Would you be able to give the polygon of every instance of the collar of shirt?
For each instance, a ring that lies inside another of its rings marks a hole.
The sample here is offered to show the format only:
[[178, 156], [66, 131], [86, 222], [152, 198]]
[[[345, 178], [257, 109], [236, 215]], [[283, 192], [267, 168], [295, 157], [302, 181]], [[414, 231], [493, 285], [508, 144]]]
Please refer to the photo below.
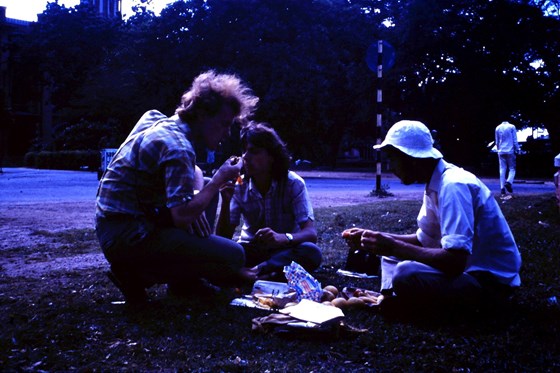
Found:
[[191, 134], [192, 132], [189, 125], [185, 122], [183, 122], [177, 114], [173, 115], [169, 119], [173, 120], [180, 129], [181, 131], [185, 133], [188, 140], [191, 141]]
[[265, 196], [261, 195], [260, 191], [259, 191], [254, 183], [252, 178], [250, 178], [249, 183], [249, 190], [251, 195], [258, 197], [264, 198], [275, 191], [278, 185], [278, 181], [274, 179], [272, 181], [269, 189], [266, 194]]
[[428, 183], [426, 187], [425, 194], [430, 195], [439, 191], [441, 183], [441, 178], [443, 174], [446, 169], [451, 167], [451, 165], [442, 159], [440, 159], [436, 166]]

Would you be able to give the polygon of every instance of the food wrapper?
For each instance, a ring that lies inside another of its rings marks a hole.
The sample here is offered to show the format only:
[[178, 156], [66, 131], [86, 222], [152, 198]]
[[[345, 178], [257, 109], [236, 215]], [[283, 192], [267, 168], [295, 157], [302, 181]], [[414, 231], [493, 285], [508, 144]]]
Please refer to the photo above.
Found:
[[322, 285], [300, 265], [293, 261], [289, 266], [285, 266], [284, 269], [285, 276], [288, 282], [289, 287], [295, 289], [298, 302], [304, 299], [313, 300], [311, 301], [319, 302], [322, 294]]
[[290, 293], [290, 288], [287, 283], [261, 280], [257, 280], [254, 284], [252, 289], [251, 294], [255, 295], [256, 294], [265, 294], [276, 295]]
[[251, 293], [255, 302], [260, 306], [268, 307], [272, 309], [279, 309], [284, 308], [286, 304], [297, 301], [296, 292], [285, 283], [269, 281], [257, 280], [253, 286], [253, 289]]
[[258, 308], [268, 310], [283, 309], [288, 303], [296, 303], [297, 297], [295, 290], [289, 288], [288, 283], [275, 282], [271, 281], [257, 280], [254, 284], [251, 294], [232, 300], [230, 305], [237, 306], [243, 306], [253, 308]]

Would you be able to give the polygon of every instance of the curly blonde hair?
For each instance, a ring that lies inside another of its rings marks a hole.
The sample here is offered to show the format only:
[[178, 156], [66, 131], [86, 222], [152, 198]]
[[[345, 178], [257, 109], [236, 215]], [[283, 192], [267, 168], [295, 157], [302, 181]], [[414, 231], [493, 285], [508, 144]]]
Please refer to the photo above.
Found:
[[212, 116], [219, 113], [224, 105], [230, 106], [237, 118], [248, 118], [252, 115], [256, 108], [259, 98], [253, 95], [252, 90], [242, 82], [238, 76], [231, 74], [217, 74], [214, 70], [210, 70], [201, 74], [195, 78], [190, 89], [182, 95], [180, 104], [177, 108], [175, 112], [182, 120], [188, 123], [195, 121], [202, 115]]

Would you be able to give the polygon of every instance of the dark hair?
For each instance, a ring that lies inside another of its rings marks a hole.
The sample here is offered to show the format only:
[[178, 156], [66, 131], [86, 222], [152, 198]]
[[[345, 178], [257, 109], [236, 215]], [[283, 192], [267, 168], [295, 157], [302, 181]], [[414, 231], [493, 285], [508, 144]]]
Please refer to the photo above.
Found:
[[274, 180], [279, 180], [287, 176], [290, 164], [291, 158], [285, 142], [283, 142], [274, 129], [267, 123], [262, 123], [250, 122], [248, 125], [241, 129], [240, 140], [241, 148], [244, 149], [250, 144], [256, 147], [264, 149], [271, 155], [274, 161], [274, 164], [272, 168], [272, 176]]
[[251, 116], [254, 111], [259, 100], [245, 84], [236, 75], [226, 74], [218, 74], [211, 70], [197, 76], [194, 80], [190, 89], [181, 96], [181, 103], [176, 110], [176, 114], [184, 121], [188, 123], [196, 120], [202, 115], [207, 115], [212, 116], [218, 114], [224, 105], [229, 105], [237, 117], [243, 118]]

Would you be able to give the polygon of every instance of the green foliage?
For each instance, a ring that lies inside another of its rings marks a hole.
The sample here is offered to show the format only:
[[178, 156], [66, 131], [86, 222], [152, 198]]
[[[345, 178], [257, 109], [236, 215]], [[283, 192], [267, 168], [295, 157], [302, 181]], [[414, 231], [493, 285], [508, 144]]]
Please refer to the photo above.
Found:
[[108, 123], [92, 122], [83, 119], [75, 124], [67, 125], [63, 124], [56, 132], [54, 142], [56, 149], [65, 150], [96, 150], [104, 148], [114, 148], [119, 146], [121, 142], [120, 138], [126, 134], [115, 120], [109, 119]]
[[[558, 98], [558, 55], [552, 56], [549, 51], [558, 49], [560, 26], [558, 19], [544, 17], [541, 10], [528, 2], [502, 1], [414, 1], [395, 2], [396, 7], [392, 10], [394, 26], [389, 37], [394, 39], [398, 57], [397, 67], [400, 76], [399, 89], [389, 92], [388, 106], [400, 112], [402, 116], [420, 119], [439, 132], [442, 138], [443, 151], [447, 158], [462, 164], [478, 165], [484, 155], [487, 142], [492, 139], [495, 126], [503, 120], [509, 119], [520, 127], [539, 123], [546, 126], [553, 137], [557, 134], [556, 114], [547, 117], [543, 115], [553, 103], [549, 98]], [[541, 59], [544, 65], [536, 69], [532, 64]]]
[[25, 154], [24, 160], [25, 166], [30, 168], [47, 169], [70, 170], [80, 170], [84, 169], [89, 170], [97, 170], [100, 165], [100, 156], [99, 151], [87, 150], [72, 150], [70, 151], [57, 151], [59, 152], [50, 151], [30, 152]]
[[[444, 153], [451, 161], [467, 166], [478, 165], [497, 123], [509, 118], [518, 125], [545, 125], [549, 131], [556, 151], [560, 151], [560, 115], [559, 66], [560, 20], [556, 17], [548, 17], [531, 1], [440, 1], [410, 0], [406, 1], [282, 0], [187, 0], [173, 2], [157, 17], [139, 4], [136, 14], [125, 22], [100, 18], [87, 5], [69, 9], [52, 2], [30, 35], [25, 55], [25, 71], [51, 88], [59, 139], [64, 127], [82, 121], [105, 123], [112, 119], [118, 128], [114, 136], [116, 142], [122, 141], [142, 113], [150, 109], [158, 109], [167, 114], [173, 113], [180, 96], [197, 74], [209, 68], [237, 73], [251, 85], [261, 100], [256, 119], [270, 122], [287, 142], [296, 159], [305, 158], [321, 165], [334, 165], [337, 153], [346, 145], [375, 143], [376, 137], [376, 114], [382, 114], [385, 128], [400, 118], [419, 119], [440, 133]], [[387, 40], [396, 50], [396, 65], [383, 73], [383, 103], [376, 106], [377, 75], [368, 69], [364, 59], [368, 46], [379, 39]], [[65, 141], [62, 148], [80, 148]], [[557, 2], [541, 2], [540, 6], [548, 7]], [[69, 141], [83, 141], [77, 135]]]

